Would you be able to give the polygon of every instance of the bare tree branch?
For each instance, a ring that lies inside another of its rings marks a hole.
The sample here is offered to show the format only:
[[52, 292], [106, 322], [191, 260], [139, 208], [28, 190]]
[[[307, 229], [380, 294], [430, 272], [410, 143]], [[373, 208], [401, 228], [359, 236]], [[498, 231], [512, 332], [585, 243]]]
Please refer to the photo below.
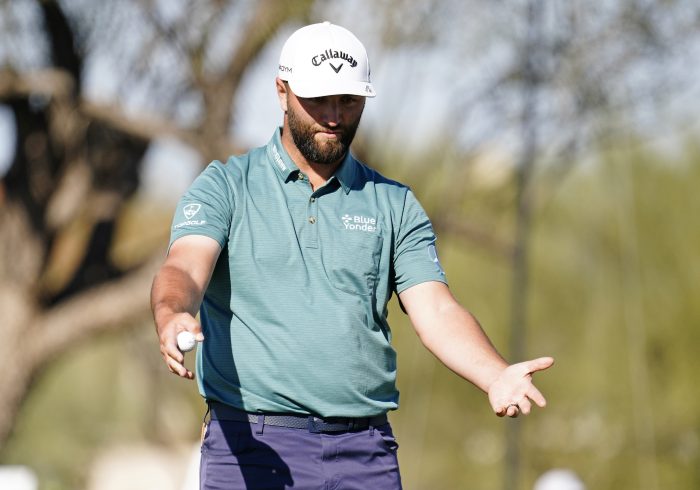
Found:
[[33, 340], [26, 354], [33, 359], [36, 366], [45, 363], [76, 343], [87, 339], [95, 334], [120, 328], [136, 321], [148, 319], [150, 315], [149, 292], [153, 277], [165, 254], [165, 250], [161, 250], [142, 266], [121, 278], [82, 292], [45, 311], [33, 322]]

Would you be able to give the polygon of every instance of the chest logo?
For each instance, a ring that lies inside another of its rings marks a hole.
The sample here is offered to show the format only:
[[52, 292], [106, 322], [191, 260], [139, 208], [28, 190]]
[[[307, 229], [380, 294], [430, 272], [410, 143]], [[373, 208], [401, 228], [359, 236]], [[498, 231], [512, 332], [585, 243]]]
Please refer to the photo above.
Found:
[[370, 232], [375, 232], [377, 229], [377, 223], [376, 218], [372, 218], [359, 215], [354, 215], [344, 214], [341, 219], [346, 230], [357, 231]]
[[190, 219], [196, 215], [199, 211], [201, 208], [201, 204], [189, 204], [183, 207], [183, 213], [186, 219]]

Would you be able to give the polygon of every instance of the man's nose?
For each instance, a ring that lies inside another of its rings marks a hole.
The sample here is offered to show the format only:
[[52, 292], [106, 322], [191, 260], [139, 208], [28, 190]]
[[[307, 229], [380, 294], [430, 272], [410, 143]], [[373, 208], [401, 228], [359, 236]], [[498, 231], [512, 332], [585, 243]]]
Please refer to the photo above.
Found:
[[334, 97], [329, 97], [329, 99], [324, 106], [323, 111], [323, 122], [329, 125], [334, 126], [339, 125], [341, 120], [343, 116], [343, 112], [342, 107], [339, 101]]

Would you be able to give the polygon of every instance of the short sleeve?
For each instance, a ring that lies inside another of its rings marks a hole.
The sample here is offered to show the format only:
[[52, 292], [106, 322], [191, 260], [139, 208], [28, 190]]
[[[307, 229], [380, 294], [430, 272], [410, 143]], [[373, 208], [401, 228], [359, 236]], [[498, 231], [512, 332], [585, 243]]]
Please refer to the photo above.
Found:
[[438, 258], [436, 246], [436, 238], [430, 220], [410, 189], [406, 193], [400, 224], [395, 237], [395, 249], [393, 261], [394, 275], [394, 286], [397, 294], [413, 286], [424, 282], [435, 281], [447, 283], [446, 277]]
[[223, 249], [227, 241], [233, 214], [234, 201], [233, 192], [226, 179], [224, 165], [216, 161], [208, 166], [195, 180], [178, 202], [171, 227], [170, 246], [179, 238], [188, 235], [200, 235], [207, 236], [217, 241]]

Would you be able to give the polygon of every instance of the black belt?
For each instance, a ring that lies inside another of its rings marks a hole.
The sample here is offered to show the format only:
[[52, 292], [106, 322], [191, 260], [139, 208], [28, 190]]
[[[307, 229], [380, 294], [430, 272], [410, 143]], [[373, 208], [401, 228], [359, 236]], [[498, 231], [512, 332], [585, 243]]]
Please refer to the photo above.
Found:
[[388, 423], [388, 418], [386, 414], [365, 418], [352, 418], [336, 417], [324, 418], [308, 415], [282, 414], [255, 414], [242, 411], [228, 405], [213, 401], [208, 401], [211, 418], [215, 420], [232, 421], [255, 423], [261, 422], [265, 425], [299, 429], [305, 429], [312, 433], [333, 432], [352, 432], [365, 430], [371, 427], [378, 427]]

